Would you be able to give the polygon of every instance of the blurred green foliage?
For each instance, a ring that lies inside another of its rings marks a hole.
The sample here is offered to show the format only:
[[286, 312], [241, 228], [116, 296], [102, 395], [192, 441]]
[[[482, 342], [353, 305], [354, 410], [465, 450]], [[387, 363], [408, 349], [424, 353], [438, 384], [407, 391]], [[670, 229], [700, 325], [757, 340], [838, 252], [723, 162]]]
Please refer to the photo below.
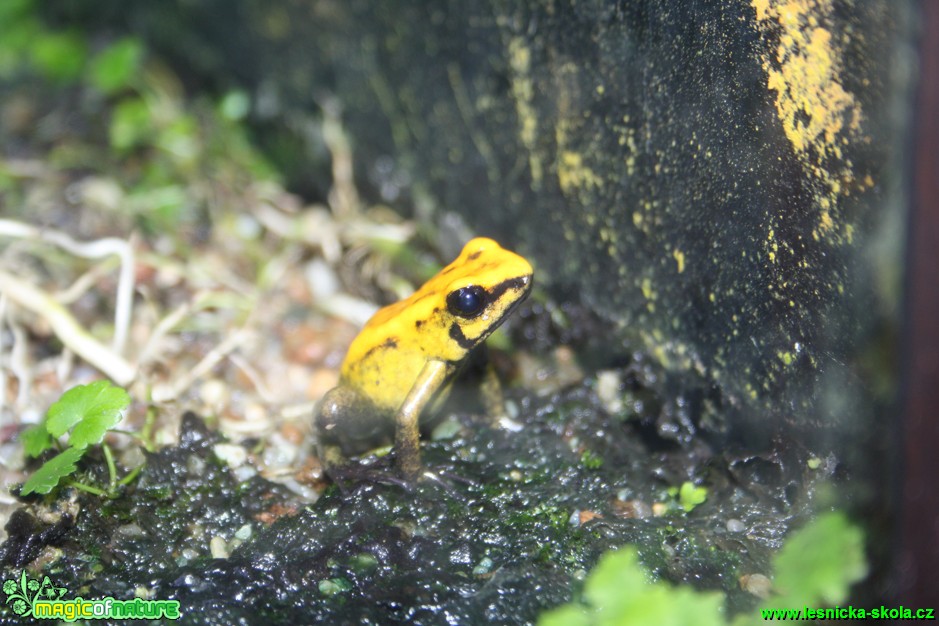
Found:
[[842, 602], [847, 596], [851, 585], [866, 576], [868, 569], [864, 553], [864, 539], [862, 529], [852, 524], [842, 513], [831, 513], [820, 517], [813, 523], [793, 534], [773, 561], [776, 572], [774, 587], [777, 593], [767, 604], [767, 608], [791, 608], [831, 606]]
[[[174, 236], [202, 229], [220, 198], [241, 198], [243, 185], [278, 178], [275, 171], [252, 145], [246, 123], [253, 102], [246, 92], [234, 90], [216, 97], [186, 92], [177, 76], [149, 52], [143, 41], [129, 36], [106, 42], [75, 29], [56, 29], [42, 23], [36, 0], [5, 0], [0, 3], [0, 86], [6, 94], [17, 89], [31, 93], [30, 108], [44, 107], [39, 116], [45, 115], [50, 107], [71, 107], [66, 113], [81, 116], [82, 124], [68, 127], [63, 136], [53, 136], [46, 163], [60, 169], [78, 168], [108, 178], [120, 192], [115, 209], [128, 214], [145, 233]], [[0, 163], [0, 192], [16, 183]], [[83, 134], [74, 133], [75, 127], [88, 131]], [[35, 141], [41, 141], [38, 129]]]
[[[722, 593], [713, 591], [703, 593], [688, 586], [673, 586], [654, 578], [640, 565], [636, 548], [629, 547], [606, 553], [587, 578], [580, 596], [573, 601], [543, 614], [538, 622], [539, 626], [626, 626], [650, 624], [683, 626], [687, 624], [723, 626], [762, 622], [757, 609], [730, 619], [724, 614]], [[773, 561], [775, 575], [772, 597], [758, 608], [784, 608], [800, 609], [805, 606], [832, 606], [846, 601], [851, 585], [862, 579], [867, 573], [862, 531], [841, 513], [826, 513], [790, 536]]]
[[88, 52], [86, 42], [77, 32], [68, 31], [59, 33], [55, 32], [41, 33], [29, 46], [30, 59], [37, 70], [48, 79], [64, 83], [73, 81], [79, 78], [87, 62]]
[[543, 614], [539, 620], [539, 626], [638, 626], [647, 624], [684, 626], [690, 624], [701, 626], [717, 626], [725, 624], [722, 614], [723, 596], [720, 592], [699, 592], [687, 586], [675, 587], [662, 582], [650, 582], [649, 576], [639, 564], [637, 551], [631, 547], [607, 553], [586, 580], [581, 599]]
[[89, 66], [88, 73], [90, 83], [104, 93], [109, 94], [117, 92], [130, 86], [139, 71], [143, 57], [143, 48], [140, 42], [132, 38], [124, 38], [113, 43], [93, 58]]
[[707, 499], [708, 491], [706, 487], [693, 485], [695, 484], [687, 480], [678, 488], [671, 488], [668, 493], [673, 497], [677, 496], [679, 503], [685, 512], [690, 512], [698, 505], [704, 503]]
[[11, 78], [24, 67], [24, 62], [33, 55], [29, 51], [35, 42], [37, 34], [42, 30], [38, 20], [33, 13], [33, 0], [4, 0], [0, 5], [0, 79], [7, 79]]

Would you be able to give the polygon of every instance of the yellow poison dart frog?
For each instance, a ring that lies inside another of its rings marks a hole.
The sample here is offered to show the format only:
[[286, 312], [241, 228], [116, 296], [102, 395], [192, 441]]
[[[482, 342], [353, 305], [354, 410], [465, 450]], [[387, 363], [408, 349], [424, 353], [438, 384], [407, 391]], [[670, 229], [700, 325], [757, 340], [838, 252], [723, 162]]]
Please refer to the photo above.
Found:
[[476, 238], [467, 243], [458, 257], [408, 298], [380, 309], [367, 323], [352, 343], [342, 365], [339, 385], [326, 393], [316, 417], [320, 456], [328, 469], [340, 464], [347, 455], [360, 453], [388, 442], [393, 437], [399, 469], [406, 478], [413, 479], [420, 473], [419, 419], [425, 407], [438, 405], [447, 395], [452, 379], [472, 350], [484, 342], [528, 294], [531, 288], [533, 270], [528, 261], [487, 238]]

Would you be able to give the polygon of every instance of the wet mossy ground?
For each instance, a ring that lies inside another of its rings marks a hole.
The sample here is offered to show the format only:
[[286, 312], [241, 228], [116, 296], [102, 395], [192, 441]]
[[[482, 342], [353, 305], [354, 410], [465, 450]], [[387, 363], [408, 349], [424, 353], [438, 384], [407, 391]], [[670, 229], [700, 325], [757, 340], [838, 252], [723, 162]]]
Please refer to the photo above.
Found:
[[[456, 438], [422, 443], [425, 465], [438, 477], [407, 486], [395, 478], [390, 457], [369, 459], [341, 484], [330, 485], [316, 503], [304, 502], [283, 487], [257, 477], [241, 482], [212, 451], [218, 440], [193, 414], [184, 419], [180, 445], [151, 455], [136, 484], [121, 497], [111, 501], [64, 490], [54, 504], [34, 500], [11, 518], [3, 550], [5, 579], [18, 574], [22, 567], [42, 571], [72, 596], [131, 598], [145, 590], [148, 598], [179, 599], [186, 624], [285, 623], [533, 623], [542, 610], [570, 600], [584, 576], [604, 551], [627, 544], [636, 545], [646, 566], [665, 580], [726, 592], [730, 611], [746, 610], [758, 601], [739, 588], [739, 576], [757, 573], [770, 575], [768, 561], [793, 520], [807, 514], [818, 485], [831, 476], [834, 463], [823, 460], [817, 470], [807, 470], [805, 451], [779, 449], [744, 458], [716, 452], [697, 436], [679, 444], [659, 437], [640, 420], [622, 421], [609, 417], [595, 392], [595, 378], [582, 384], [546, 398], [515, 395], [520, 431], [489, 427], [479, 416], [463, 415]], [[688, 482], [707, 488], [707, 501], [686, 512], [669, 490]], [[211, 558], [210, 543], [215, 536], [232, 548], [227, 558]]]

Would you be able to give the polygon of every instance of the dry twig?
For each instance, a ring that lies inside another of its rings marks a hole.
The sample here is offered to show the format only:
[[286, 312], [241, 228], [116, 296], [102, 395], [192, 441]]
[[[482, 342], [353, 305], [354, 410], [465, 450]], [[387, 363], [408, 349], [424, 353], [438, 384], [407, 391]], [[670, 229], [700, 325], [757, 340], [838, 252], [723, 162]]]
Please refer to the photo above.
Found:
[[63, 232], [51, 229], [42, 229], [32, 225], [12, 220], [0, 219], [0, 236], [48, 242], [60, 247], [70, 253], [85, 258], [98, 258], [113, 255], [118, 256], [121, 261], [115, 307], [114, 335], [112, 341], [112, 350], [120, 355], [124, 353], [132, 314], [134, 283], [134, 256], [133, 247], [129, 241], [115, 238], [105, 238], [89, 242], [78, 242]]
[[120, 386], [126, 386], [136, 377], [136, 368], [119, 354], [102, 344], [83, 328], [67, 309], [52, 297], [29, 284], [7, 273], [0, 271], [0, 290], [14, 303], [45, 319], [65, 346], [72, 350], [89, 363], [100, 370]]

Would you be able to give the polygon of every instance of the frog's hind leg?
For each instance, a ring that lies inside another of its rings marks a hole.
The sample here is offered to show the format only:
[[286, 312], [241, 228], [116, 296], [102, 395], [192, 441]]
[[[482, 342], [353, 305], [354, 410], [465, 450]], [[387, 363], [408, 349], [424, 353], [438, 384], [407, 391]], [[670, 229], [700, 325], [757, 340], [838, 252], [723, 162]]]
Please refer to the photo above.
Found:
[[501, 383], [495, 368], [491, 363], [486, 366], [480, 386], [480, 390], [487, 416], [491, 424], [497, 424], [502, 420], [508, 416], [505, 407], [505, 400]]

